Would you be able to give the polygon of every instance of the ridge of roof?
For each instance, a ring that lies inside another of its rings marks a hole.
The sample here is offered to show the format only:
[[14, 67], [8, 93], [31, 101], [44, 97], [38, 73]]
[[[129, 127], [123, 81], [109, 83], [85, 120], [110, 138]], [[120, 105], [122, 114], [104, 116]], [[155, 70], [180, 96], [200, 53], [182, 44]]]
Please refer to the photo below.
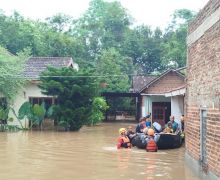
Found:
[[143, 87], [154, 79], [158, 77], [157, 75], [136, 75], [132, 77], [132, 87], [134, 92], [139, 92], [142, 87]]
[[39, 60], [48, 59], [72, 59], [72, 57], [61, 57], [55, 56], [57, 57], [47, 56], [33, 56], [28, 59], [41, 59]]
[[48, 65], [49, 66], [56, 68], [68, 67], [73, 64], [76, 64], [72, 61], [74, 60], [70, 57], [30, 57], [26, 62], [24, 72], [24, 76], [28, 79], [33, 79], [31, 80], [38, 79], [40, 74], [47, 69]]
[[177, 70], [172, 68], [170, 69], [169, 69], [164, 72], [156, 78], [151, 81], [142, 88], [139, 92], [140, 93], [145, 89], [147, 88], [152, 84], [157, 81], [164, 76], [170, 72], [175, 72], [183, 78], [185, 78], [185, 76]]

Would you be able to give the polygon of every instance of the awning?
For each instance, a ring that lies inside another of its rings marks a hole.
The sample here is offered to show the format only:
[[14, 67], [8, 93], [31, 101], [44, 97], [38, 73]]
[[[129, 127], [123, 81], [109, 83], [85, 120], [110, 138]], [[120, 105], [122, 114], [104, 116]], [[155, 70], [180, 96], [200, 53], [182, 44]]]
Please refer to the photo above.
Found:
[[184, 86], [174, 89], [171, 91], [165, 93], [165, 97], [171, 97], [181, 95], [185, 95], [186, 91], [186, 88], [187, 87]]

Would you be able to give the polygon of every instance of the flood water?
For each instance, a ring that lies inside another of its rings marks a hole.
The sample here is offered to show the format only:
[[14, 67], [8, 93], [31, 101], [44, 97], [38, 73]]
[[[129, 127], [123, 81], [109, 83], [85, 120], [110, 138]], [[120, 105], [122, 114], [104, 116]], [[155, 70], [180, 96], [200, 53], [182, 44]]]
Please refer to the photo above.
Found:
[[67, 180], [113, 180], [122, 179], [128, 180], [145, 179], [143, 180], [160, 179], [196, 180], [198, 179], [184, 163], [184, 147], [174, 150], [160, 150], [156, 153], [148, 153], [145, 151], [134, 148], [117, 150], [116, 147], [116, 141], [118, 134], [118, 128], [123, 127], [127, 127], [128, 124], [119, 124], [108, 123], [93, 127], [84, 127], [78, 132], [28, 132], [6, 133], [0, 133], [0, 180], [6, 180], [10, 179], [17, 180], [50, 180], [54, 179]]

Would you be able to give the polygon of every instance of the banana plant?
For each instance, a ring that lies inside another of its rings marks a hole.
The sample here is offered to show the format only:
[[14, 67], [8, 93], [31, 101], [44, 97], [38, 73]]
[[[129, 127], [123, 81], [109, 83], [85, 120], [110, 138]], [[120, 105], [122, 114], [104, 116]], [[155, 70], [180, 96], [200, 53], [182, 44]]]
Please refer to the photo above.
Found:
[[11, 107], [12, 111], [18, 120], [22, 129], [24, 129], [23, 125], [22, 124], [22, 120], [29, 119], [31, 122], [31, 126], [27, 129], [30, 129], [36, 124], [40, 125], [44, 119], [46, 114], [45, 106], [43, 102], [41, 105], [36, 104], [34, 105], [33, 105], [28, 102], [24, 102], [19, 109], [18, 114], [18, 116], [15, 112], [13, 108], [12, 109]]

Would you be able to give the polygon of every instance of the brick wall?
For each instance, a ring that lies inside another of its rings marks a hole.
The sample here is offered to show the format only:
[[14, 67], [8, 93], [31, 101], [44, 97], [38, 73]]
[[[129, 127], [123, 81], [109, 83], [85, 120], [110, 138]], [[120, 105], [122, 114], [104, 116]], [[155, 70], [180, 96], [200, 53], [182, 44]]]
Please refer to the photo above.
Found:
[[[187, 89], [185, 107], [186, 105], [186, 150], [189, 155], [198, 161], [200, 158], [200, 108], [203, 107], [207, 109], [207, 141], [206, 145], [207, 151], [207, 158], [208, 170], [218, 176], [220, 176], [220, 21], [219, 21], [209, 29], [208, 29], [202, 37], [188, 47]], [[195, 30], [203, 21], [207, 17], [215, 11], [220, 5], [220, 0], [211, 0], [200, 13], [194, 22], [189, 28], [189, 33]]]
[[216, 11], [216, 10], [220, 5], [219, 0], [210, 0], [203, 9], [199, 12], [197, 16], [189, 25], [189, 33], [191, 33], [200, 25], [201, 25], [204, 20], [205, 19], [210, 16], [210, 15]]
[[162, 77], [157, 81], [151, 85], [146, 89], [143, 91], [144, 93], [153, 94], [162, 94], [184, 85], [185, 84], [184, 77], [179, 75], [179, 74], [174, 71], [171, 71]]

